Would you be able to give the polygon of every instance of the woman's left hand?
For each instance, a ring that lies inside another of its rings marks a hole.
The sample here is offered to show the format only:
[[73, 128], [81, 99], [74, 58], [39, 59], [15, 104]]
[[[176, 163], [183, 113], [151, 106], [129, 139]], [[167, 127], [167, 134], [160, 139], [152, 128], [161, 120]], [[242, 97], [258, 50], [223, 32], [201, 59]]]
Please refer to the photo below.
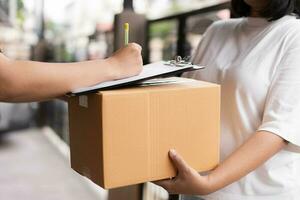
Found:
[[178, 172], [177, 176], [173, 179], [164, 180], [160, 181], [152, 182], [162, 187], [166, 190], [171, 194], [177, 194], [200, 195], [204, 195], [208, 194], [212, 192], [212, 189], [210, 185], [209, 176], [202, 176], [195, 170], [189, 166], [179, 154], [177, 154], [175, 150], [170, 150], [169, 155], [170, 158], [172, 162], [176, 168]]

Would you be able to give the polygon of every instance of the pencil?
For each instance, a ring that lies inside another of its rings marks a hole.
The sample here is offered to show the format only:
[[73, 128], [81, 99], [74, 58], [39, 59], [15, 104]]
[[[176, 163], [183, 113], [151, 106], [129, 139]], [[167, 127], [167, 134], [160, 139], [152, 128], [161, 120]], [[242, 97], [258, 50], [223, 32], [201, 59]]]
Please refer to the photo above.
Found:
[[128, 45], [129, 41], [129, 23], [125, 23], [124, 26], [125, 40], [125, 46]]

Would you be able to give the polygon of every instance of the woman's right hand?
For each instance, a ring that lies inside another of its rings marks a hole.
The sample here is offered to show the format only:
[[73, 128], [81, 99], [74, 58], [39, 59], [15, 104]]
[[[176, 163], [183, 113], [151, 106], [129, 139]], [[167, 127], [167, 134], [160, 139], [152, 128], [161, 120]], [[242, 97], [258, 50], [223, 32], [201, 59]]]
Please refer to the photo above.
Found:
[[138, 75], [142, 70], [143, 63], [141, 54], [142, 48], [139, 44], [131, 43], [124, 47], [113, 54], [114, 55], [107, 59], [110, 63], [110, 64], [113, 69], [115, 79], [119, 79], [126, 78], [133, 76]]

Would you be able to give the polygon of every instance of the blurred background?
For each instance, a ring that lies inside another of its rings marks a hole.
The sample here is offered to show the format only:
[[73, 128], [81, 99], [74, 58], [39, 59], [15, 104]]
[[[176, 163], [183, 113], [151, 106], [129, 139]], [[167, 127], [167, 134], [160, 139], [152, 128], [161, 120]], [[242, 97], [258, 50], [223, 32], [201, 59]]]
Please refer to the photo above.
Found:
[[[0, 46], [6, 56], [12, 59], [23, 60], [32, 60], [50, 62], [70, 62], [106, 58], [123, 45], [123, 22], [130, 22], [131, 28], [130, 41], [140, 43], [143, 47], [143, 55], [144, 63], [149, 63], [157, 61], [171, 59], [176, 55], [191, 56], [207, 27], [216, 20], [232, 18], [229, 0], [86, 0], [0, 0]], [[108, 192], [94, 185], [70, 170], [69, 164], [68, 141], [69, 143], [67, 103], [59, 100], [54, 100], [50, 102], [17, 104], [0, 103], [0, 199], [101, 199], [166, 199], [179, 198], [169, 196], [162, 190], [150, 184], [140, 185]]]
[[[130, 41], [140, 43], [143, 47], [143, 55], [145, 63], [171, 59], [176, 55], [187, 56], [191, 55], [199, 42], [204, 31], [214, 20], [230, 18], [229, 4], [222, 0], [130, 0], [125, 2], [120, 0], [0, 0], [0, 45], [5, 55], [12, 59], [25, 60], [33, 60], [51, 62], [70, 62], [106, 58], [123, 44], [123, 22], [129, 21], [131, 25]], [[68, 142], [68, 126], [66, 105], [58, 100], [44, 103], [18, 104], [0, 104], [0, 132], [21, 128], [51, 126], [64, 141]]]

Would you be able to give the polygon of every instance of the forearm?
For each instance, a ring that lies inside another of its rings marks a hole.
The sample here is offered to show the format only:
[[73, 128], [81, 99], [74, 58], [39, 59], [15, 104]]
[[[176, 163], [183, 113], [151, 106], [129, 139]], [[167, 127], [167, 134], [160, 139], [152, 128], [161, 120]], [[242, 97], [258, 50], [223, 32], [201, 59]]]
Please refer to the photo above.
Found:
[[45, 100], [60, 96], [80, 87], [90, 86], [101, 82], [130, 77], [136, 75], [142, 71], [142, 66], [141, 47], [136, 44], [132, 43], [114, 53], [114, 55], [107, 59], [90, 61], [75, 63], [47, 63], [28, 61], [14, 61], [10, 60], [0, 53], [0, 101], [9, 102], [19, 102], [38, 101]]
[[208, 179], [210, 187], [211, 192], [216, 191], [240, 179], [258, 167], [273, 156], [275, 154], [284, 148], [287, 144], [282, 138], [274, 134], [265, 131], [261, 131], [256, 133], [252, 136], [240, 147], [230, 156], [222, 163], [216, 168], [208, 175]]
[[2, 101], [16, 102], [45, 100], [65, 94], [76, 88], [80, 87], [89, 86], [101, 82], [114, 79], [116, 75], [114, 74], [113, 69], [109, 70], [109, 64], [108, 60], [93, 61], [77, 63], [45, 63], [29, 61], [14, 61], [6, 60], [4, 64], [5, 66], [5, 70], [1, 71], [2, 81], [1, 87], [6, 87], [1, 89], [2, 93]]

